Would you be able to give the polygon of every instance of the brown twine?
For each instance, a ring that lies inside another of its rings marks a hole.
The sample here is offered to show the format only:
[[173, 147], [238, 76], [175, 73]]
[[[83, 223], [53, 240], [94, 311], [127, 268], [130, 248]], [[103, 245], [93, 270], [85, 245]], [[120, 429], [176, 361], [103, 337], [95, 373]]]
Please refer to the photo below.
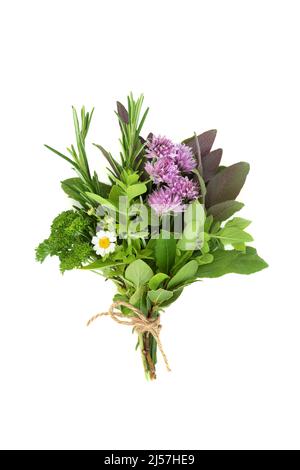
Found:
[[[104, 316], [109, 316], [115, 321], [120, 324], [125, 325], [131, 326], [138, 334], [142, 334], [148, 332], [154, 337], [157, 343], [159, 349], [163, 357], [167, 370], [169, 371], [171, 370], [159, 336], [161, 327], [159, 317], [155, 318], [148, 318], [137, 308], [128, 303], [121, 301], [116, 302], [112, 303], [107, 312], [99, 313], [92, 317], [88, 320], [87, 325], [88, 326], [94, 321], [98, 318]], [[136, 314], [133, 318], [123, 314], [119, 307], [123, 306], [128, 308]]]

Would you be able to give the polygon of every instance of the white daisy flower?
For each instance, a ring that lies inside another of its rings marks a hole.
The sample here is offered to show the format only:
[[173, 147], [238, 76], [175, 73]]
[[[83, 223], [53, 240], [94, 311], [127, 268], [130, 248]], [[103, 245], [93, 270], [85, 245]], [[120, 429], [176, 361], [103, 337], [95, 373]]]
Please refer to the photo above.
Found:
[[114, 251], [116, 247], [116, 237], [115, 233], [109, 231], [99, 230], [96, 234], [92, 239], [92, 242], [94, 246], [93, 248], [96, 252], [96, 254], [102, 256], [102, 257]]

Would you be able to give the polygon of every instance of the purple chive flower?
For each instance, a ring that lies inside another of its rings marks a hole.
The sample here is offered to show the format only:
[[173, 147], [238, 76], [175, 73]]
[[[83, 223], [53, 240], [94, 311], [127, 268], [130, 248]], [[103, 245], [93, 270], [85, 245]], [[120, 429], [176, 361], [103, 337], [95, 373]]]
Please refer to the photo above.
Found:
[[147, 157], [150, 158], [155, 158], [168, 157], [174, 154], [175, 148], [175, 146], [172, 141], [167, 138], [163, 136], [153, 136], [151, 140], [147, 142]]
[[184, 144], [177, 144], [175, 147], [176, 152], [175, 155], [175, 161], [181, 171], [185, 172], [189, 172], [193, 170], [196, 166], [197, 164], [196, 160], [193, 155], [191, 148]]
[[199, 187], [197, 183], [187, 177], [179, 176], [173, 182], [171, 188], [170, 188], [172, 193], [177, 195], [178, 196], [183, 200], [187, 200], [191, 201], [196, 199], [199, 195]]
[[172, 191], [171, 188], [166, 187], [162, 187], [156, 190], [151, 194], [149, 195], [148, 200], [149, 204], [155, 211], [159, 215], [167, 213], [171, 211], [178, 212], [182, 211], [184, 209], [184, 205], [182, 203], [182, 198], [177, 194]]
[[164, 183], [168, 184], [172, 184], [175, 179], [179, 176], [179, 170], [173, 158], [171, 157], [163, 157], [153, 162], [147, 162], [145, 165], [145, 169], [147, 173], [151, 176], [155, 184]]
[[187, 176], [182, 175], [190, 172], [198, 165], [190, 148], [183, 144], [175, 144], [165, 137], [158, 136], [154, 136], [147, 144], [147, 156], [149, 160], [145, 165], [146, 172], [150, 175], [157, 187], [148, 198], [149, 205], [160, 215], [164, 214], [171, 211], [176, 212], [184, 211], [187, 203], [197, 199], [199, 195], [199, 188], [198, 184]]

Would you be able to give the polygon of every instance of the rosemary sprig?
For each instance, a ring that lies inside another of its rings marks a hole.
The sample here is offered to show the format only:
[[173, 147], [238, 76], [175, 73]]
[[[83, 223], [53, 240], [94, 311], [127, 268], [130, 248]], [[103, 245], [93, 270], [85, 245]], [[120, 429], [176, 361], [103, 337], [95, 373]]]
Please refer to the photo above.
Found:
[[135, 101], [131, 92], [127, 98], [128, 110], [127, 112], [122, 105], [118, 106], [118, 112], [115, 113], [118, 116], [121, 133], [120, 144], [121, 142], [121, 151], [120, 155], [123, 168], [128, 169], [137, 169], [138, 165], [137, 159], [145, 148], [146, 142], [141, 139], [140, 134], [149, 110], [147, 107], [141, 118], [141, 113], [144, 97], [142, 94]]

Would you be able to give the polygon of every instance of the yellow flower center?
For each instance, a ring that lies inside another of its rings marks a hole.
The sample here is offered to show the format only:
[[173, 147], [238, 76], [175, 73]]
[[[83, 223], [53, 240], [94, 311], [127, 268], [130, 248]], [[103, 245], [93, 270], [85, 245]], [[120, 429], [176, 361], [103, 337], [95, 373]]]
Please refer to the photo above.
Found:
[[99, 242], [99, 247], [105, 249], [106, 249], [110, 246], [110, 242], [109, 238], [104, 236], [105, 237], [100, 238], [98, 244]]

